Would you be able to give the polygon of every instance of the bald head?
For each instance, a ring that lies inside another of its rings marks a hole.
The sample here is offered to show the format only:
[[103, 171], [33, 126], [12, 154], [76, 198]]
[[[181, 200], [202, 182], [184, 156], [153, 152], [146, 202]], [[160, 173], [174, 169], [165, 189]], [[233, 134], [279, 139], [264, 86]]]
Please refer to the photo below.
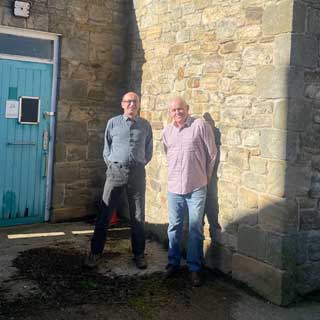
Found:
[[182, 97], [174, 97], [169, 104], [169, 113], [175, 124], [179, 127], [183, 127], [185, 122], [188, 117], [189, 113], [189, 107], [188, 105]]
[[124, 115], [125, 115], [129, 118], [134, 118], [137, 116], [140, 105], [139, 96], [134, 92], [127, 92], [123, 97], [121, 103], [121, 105], [124, 111]]
[[181, 106], [187, 107], [188, 109], [188, 106], [185, 100], [181, 97], [177, 96], [178, 97], [175, 97], [170, 101], [169, 106], [169, 110], [171, 105], [172, 104], [177, 104]]

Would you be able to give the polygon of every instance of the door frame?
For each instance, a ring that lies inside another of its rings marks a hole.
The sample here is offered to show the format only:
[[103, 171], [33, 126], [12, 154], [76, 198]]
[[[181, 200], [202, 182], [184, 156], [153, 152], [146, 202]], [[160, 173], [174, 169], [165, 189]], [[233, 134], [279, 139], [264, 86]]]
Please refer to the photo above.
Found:
[[45, 211], [44, 220], [47, 221], [50, 219], [50, 213], [52, 198], [52, 188], [53, 168], [55, 135], [56, 119], [57, 101], [58, 79], [60, 44], [61, 34], [58, 34], [40, 31], [28, 29], [23, 29], [14, 27], [0, 26], [0, 34], [6, 34], [37, 39], [52, 40], [53, 42], [53, 59], [43, 59], [17, 55], [4, 54], [0, 54], [0, 58], [9, 60], [22, 61], [34, 62], [48, 64], [52, 64], [53, 68], [52, 76], [51, 103], [50, 127], [48, 151], [48, 173], [46, 181], [46, 190]]

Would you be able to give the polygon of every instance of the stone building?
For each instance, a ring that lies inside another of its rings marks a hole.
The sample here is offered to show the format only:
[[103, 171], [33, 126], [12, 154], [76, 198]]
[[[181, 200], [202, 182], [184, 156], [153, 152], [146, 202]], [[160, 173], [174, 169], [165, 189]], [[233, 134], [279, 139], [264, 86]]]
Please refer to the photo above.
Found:
[[[167, 104], [171, 96], [182, 95], [190, 105], [192, 114], [205, 117], [213, 126], [219, 148], [219, 161], [210, 186], [207, 208], [205, 249], [206, 265], [217, 268], [248, 285], [272, 302], [286, 305], [299, 296], [320, 288], [320, 103], [319, 43], [320, 27], [320, 5], [318, 0], [67, 0], [33, 0], [29, 18], [14, 17], [12, 11], [13, 1], [0, 1], [0, 25], [60, 34], [60, 66], [57, 78], [58, 87], [55, 140], [51, 139], [55, 152], [52, 161], [52, 190], [46, 198], [50, 219], [55, 221], [81, 216], [93, 211], [99, 198], [104, 178], [104, 166], [101, 156], [105, 123], [110, 116], [120, 112], [119, 99], [125, 90], [134, 90], [141, 94], [142, 102], [141, 114], [151, 122], [154, 130], [155, 154], [147, 170], [147, 221], [149, 229], [164, 240], [167, 221], [166, 185], [166, 164], [160, 141], [161, 129], [168, 123]], [[2, 208], [5, 202], [15, 197], [10, 193], [2, 198]]]

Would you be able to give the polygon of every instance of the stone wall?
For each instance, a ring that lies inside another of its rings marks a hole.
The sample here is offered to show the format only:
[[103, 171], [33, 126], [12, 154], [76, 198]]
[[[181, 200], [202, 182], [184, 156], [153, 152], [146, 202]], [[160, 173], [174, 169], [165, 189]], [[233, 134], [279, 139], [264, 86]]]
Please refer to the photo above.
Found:
[[12, 1], [5, 0], [0, 3], [0, 24], [5, 25], [61, 33], [61, 58], [54, 173], [52, 221], [82, 216], [93, 210], [100, 197], [105, 167], [102, 159], [103, 133], [107, 119], [120, 111], [119, 102], [123, 90], [135, 90], [142, 95], [142, 116], [151, 121], [154, 132], [155, 154], [147, 170], [147, 222], [150, 229], [157, 233], [160, 239], [165, 239], [167, 222], [166, 161], [160, 142], [161, 129], [170, 121], [167, 112], [168, 101], [174, 96], [182, 95], [190, 105], [192, 114], [205, 117], [213, 126], [219, 151], [219, 159], [210, 185], [205, 225], [205, 248], [206, 264], [221, 270], [244, 282], [275, 303], [287, 304], [299, 294], [304, 294], [320, 287], [320, 213], [319, 209], [320, 189], [320, 107], [319, 36], [320, 6], [317, 0], [135, 0], [129, 14], [127, 6], [130, 0], [33, 0], [30, 19], [12, 17]]
[[[161, 130], [168, 122], [167, 107], [171, 96], [182, 95], [190, 105], [192, 114], [207, 117], [213, 123], [220, 152], [217, 174], [213, 176], [207, 209], [205, 250], [207, 265], [216, 267], [251, 286], [265, 297], [278, 304], [287, 304], [299, 293], [305, 293], [320, 286], [315, 280], [319, 265], [317, 253], [319, 221], [318, 199], [319, 195], [319, 148], [316, 141], [319, 132], [317, 98], [319, 87], [319, 75], [315, 71], [319, 61], [318, 24], [319, 15], [317, 1], [269, 0], [172, 0], [168, 1], [143, 0], [134, 1], [130, 51], [132, 56], [130, 85], [142, 94], [142, 115], [152, 122], [155, 139], [155, 155], [148, 168], [147, 219], [150, 228], [164, 239], [167, 220], [166, 183], [166, 164], [160, 141]], [[301, 289], [299, 280], [306, 282], [307, 277], [309, 285]]]
[[109, 117], [121, 112], [119, 101], [120, 97], [124, 90], [124, 77], [125, 43], [127, 31], [127, 0], [31, 0], [30, 18], [26, 19], [14, 17], [12, 13], [13, 1], [1, 1], [0, 8], [0, 23], [3, 25], [44, 31], [61, 34], [61, 54], [59, 80], [59, 95], [57, 111], [57, 126], [56, 137], [52, 213], [51, 218], [55, 221], [82, 216], [93, 210], [101, 195], [101, 189], [103, 185], [105, 168], [102, 158], [104, 128]]
[[[309, 189], [307, 195], [305, 191], [297, 197], [299, 207], [299, 249], [301, 253], [297, 269], [297, 289], [300, 294], [305, 294], [320, 287], [320, 173], [320, 117], [319, 119], [320, 109], [319, 99], [320, 97], [320, 57], [320, 44], [319, 40], [320, 32], [320, 2], [312, 0], [297, 2], [297, 15], [302, 13], [305, 21], [305, 29], [292, 35], [292, 43], [291, 64], [301, 68], [302, 77], [304, 81], [302, 94], [299, 98], [299, 108], [295, 107], [298, 103], [294, 103], [292, 108], [295, 112], [294, 117], [290, 116], [291, 112], [288, 112], [288, 124], [292, 123], [292, 127], [296, 127], [299, 133], [300, 151], [300, 155], [298, 165], [298, 170], [294, 169], [300, 176], [301, 185], [299, 186], [305, 190]], [[287, 179], [292, 186], [295, 182], [293, 173], [287, 170]]]

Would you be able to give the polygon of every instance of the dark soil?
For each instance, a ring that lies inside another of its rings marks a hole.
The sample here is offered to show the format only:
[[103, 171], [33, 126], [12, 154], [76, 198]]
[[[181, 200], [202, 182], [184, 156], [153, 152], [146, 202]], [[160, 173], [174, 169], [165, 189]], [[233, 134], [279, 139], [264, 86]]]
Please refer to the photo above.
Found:
[[[103, 305], [108, 306], [112, 309], [121, 307], [132, 310], [142, 319], [150, 319], [155, 309], [160, 309], [173, 303], [187, 306], [190, 302], [192, 291], [187, 278], [188, 274], [186, 270], [182, 270], [181, 275], [175, 279], [164, 280], [162, 274], [155, 274], [151, 276], [119, 277], [113, 278], [99, 274], [95, 271], [84, 268], [83, 263], [84, 255], [69, 249], [47, 248], [30, 249], [21, 253], [13, 262], [13, 266], [18, 269], [17, 277], [21, 279], [32, 280], [38, 285], [39, 289], [23, 297], [16, 296], [14, 301], [5, 301], [4, 292], [0, 289], [0, 319], [26, 319], [27, 314], [29, 319], [38, 319], [39, 313], [45, 313], [49, 310], [62, 310], [73, 306], [88, 305]], [[210, 286], [211, 276], [208, 272], [206, 282]]]

